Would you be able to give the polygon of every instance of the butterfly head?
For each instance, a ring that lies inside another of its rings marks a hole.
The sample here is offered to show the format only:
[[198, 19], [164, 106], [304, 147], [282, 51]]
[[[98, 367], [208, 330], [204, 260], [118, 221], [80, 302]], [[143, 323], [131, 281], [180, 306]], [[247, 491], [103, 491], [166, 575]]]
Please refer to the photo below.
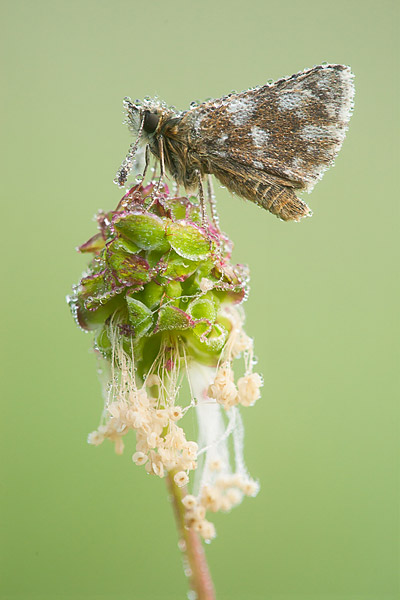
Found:
[[124, 98], [124, 106], [126, 113], [126, 118], [125, 122], [128, 126], [131, 132], [136, 136], [140, 135], [141, 138], [143, 138], [143, 142], [148, 143], [149, 139], [156, 134], [160, 124], [161, 117], [167, 112], [166, 107], [163, 103], [156, 98], [152, 99], [147, 97], [144, 101], [136, 100], [134, 104], [129, 98]]

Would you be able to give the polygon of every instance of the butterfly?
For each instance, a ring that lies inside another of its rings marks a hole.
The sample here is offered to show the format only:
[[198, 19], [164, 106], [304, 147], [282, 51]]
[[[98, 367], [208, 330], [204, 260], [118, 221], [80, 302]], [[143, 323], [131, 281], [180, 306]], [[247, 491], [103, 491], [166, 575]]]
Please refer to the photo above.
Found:
[[122, 187], [131, 170], [137, 149], [140, 144], [160, 162], [162, 173], [169, 172], [178, 184], [189, 190], [201, 187], [205, 176], [213, 175], [230, 191], [268, 210], [283, 220], [299, 221], [302, 217], [311, 215], [311, 209], [296, 194], [304, 190], [310, 192], [316, 183], [333, 163], [343, 143], [353, 109], [354, 85], [350, 67], [336, 64], [323, 64], [282, 79], [238, 93], [231, 93], [219, 99], [212, 99], [179, 112], [155, 98], [132, 102], [129, 98], [125, 98], [126, 121], [130, 129], [137, 137], [114, 180]]

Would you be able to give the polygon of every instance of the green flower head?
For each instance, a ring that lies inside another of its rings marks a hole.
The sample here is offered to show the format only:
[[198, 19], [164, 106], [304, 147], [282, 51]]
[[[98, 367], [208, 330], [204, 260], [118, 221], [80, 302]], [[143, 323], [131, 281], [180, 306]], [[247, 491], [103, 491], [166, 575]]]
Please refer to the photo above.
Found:
[[[197, 198], [173, 197], [165, 185], [160, 189], [151, 184], [145, 187], [137, 184], [125, 194], [115, 211], [97, 215], [99, 232], [78, 249], [83, 253], [91, 253], [93, 257], [69, 301], [75, 319], [82, 329], [94, 332], [94, 346], [108, 368], [104, 389], [105, 407], [99, 428], [89, 436], [89, 442], [98, 446], [106, 437], [114, 442], [118, 454], [123, 450], [123, 436], [133, 429], [136, 434], [136, 451], [132, 458], [137, 465], [143, 464], [149, 473], [163, 477], [166, 471], [174, 472], [177, 485], [187, 485], [190, 471], [197, 469], [196, 494], [186, 496], [187, 524], [196, 527], [207, 540], [214, 536], [213, 525], [205, 519], [205, 510], [228, 510], [240, 501], [244, 494], [255, 495], [258, 486], [248, 475], [240, 455], [241, 424], [237, 404], [250, 405], [257, 400], [262, 382], [260, 376], [253, 372], [253, 343], [243, 330], [244, 315], [241, 305], [247, 294], [248, 272], [245, 266], [231, 264], [232, 244], [216, 225], [204, 216]], [[198, 412], [199, 442], [187, 441], [184, 429], [177, 424], [192, 407]], [[231, 364], [239, 355], [245, 358], [245, 372], [235, 385]], [[190, 393], [187, 401], [177, 404], [183, 376], [188, 378]], [[235, 465], [231, 465], [227, 442], [230, 436], [235, 437]]]

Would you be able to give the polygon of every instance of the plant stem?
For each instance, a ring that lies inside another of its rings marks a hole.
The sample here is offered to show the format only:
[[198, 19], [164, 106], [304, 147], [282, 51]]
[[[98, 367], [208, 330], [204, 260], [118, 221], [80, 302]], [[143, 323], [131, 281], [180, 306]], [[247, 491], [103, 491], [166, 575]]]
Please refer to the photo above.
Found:
[[196, 600], [216, 600], [215, 592], [209, 569], [207, 563], [203, 546], [199, 536], [193, 529], [186, 528], [184, 521], [185, 509], [182, 503], [182, 499], [187, 493], [185, 488], [179, 488], [174, 481], [174, 476], [175, 472], [171, 471], [166, 476], [167, 486], [171, 496], [179, 537], [179, 546], [184, 554], [184, 560], [187, 564], [191, 588], [197, 595]]

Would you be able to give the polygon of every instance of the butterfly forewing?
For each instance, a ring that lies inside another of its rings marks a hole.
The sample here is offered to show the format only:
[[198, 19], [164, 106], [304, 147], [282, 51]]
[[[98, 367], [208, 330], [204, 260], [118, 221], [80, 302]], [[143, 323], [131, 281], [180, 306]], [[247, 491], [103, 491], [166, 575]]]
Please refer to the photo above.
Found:
[[211, 163], [221, 167], [225, 164], [227, 168], [243, 165], [247, 174], [254, 170], [254, 177], [264, 181], [266, 175], [271, 175], [290, 187], [310, 189], [334, 160], [343, 142], [351, 113], [353, 97], [352, 75], [349, 68], [341, 65], [328, 65], [313, 68], [274, 83], [207, 102], [187, 112], [182, 118], [190, 128], [191, 143], [198, 154], [207, 156]]

